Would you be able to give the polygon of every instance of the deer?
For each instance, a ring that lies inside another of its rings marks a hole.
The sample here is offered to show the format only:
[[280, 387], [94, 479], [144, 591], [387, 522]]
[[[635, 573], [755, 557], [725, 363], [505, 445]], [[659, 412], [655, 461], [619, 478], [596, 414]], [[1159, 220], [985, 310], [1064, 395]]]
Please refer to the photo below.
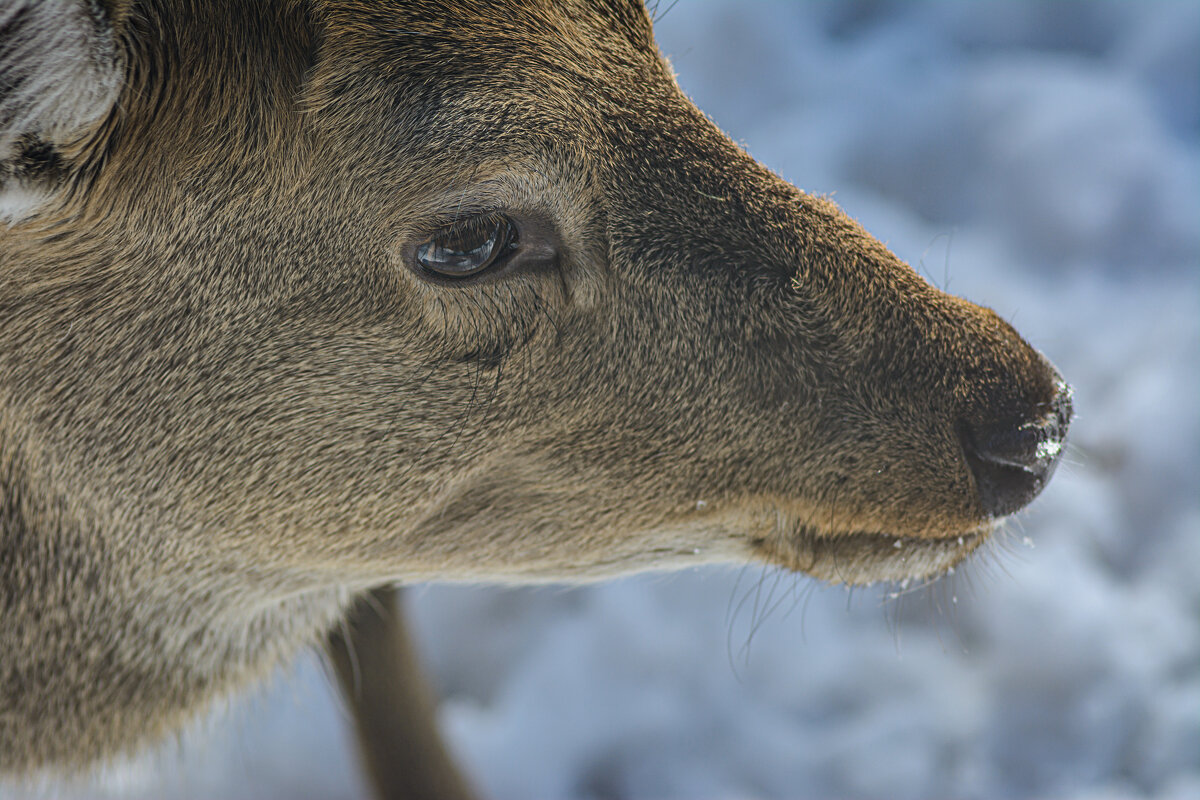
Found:
[[397, 602], [398, 586], [421, 581], [574, 583], [717, 562], [762, 562], [833, 583], [858, 584], [940, 576], [986, 543], [1002, 520], [1026, 506], [1053, 475], [1072, 416], [1071, 390], [1054, 366], [993, 311], [935, 289], [828, 199], [799, 191], [750, 157], [683, 95], [638, 0], [261, 0], [4, 0], [0, 5], [0, 774], [76, 771], [150, 745], [307, 648], [323, 647], [354, 717], [365, 766], [380, 797], [472, 797], [473, 790], [446, 754]]

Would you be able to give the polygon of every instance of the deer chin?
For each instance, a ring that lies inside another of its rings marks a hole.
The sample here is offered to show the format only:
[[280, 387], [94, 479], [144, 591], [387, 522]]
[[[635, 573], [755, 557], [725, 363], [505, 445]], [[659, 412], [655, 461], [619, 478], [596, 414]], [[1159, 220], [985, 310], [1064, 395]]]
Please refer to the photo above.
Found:
[[976, 550], [991, 534], [995, 524], [990, 522], [972, 530], [939, 537], [915, 536], [869, 531], [827, 533], [813, 526], [797, 523], [777, 526], [772, 535], [751, 540], [755, 557], [829, 582], [856, 585], [937, 577], [945, 573]]

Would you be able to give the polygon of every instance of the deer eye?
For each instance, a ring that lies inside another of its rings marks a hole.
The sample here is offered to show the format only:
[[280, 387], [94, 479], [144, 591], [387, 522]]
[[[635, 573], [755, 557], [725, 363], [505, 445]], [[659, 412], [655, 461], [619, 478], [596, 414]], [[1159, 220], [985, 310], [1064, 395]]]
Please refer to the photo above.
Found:
[[457, 221], [437, 232], [427, 241], [417, 247], [414, 255], [418, 265], [426, 271], [449, 278], [466, 278], [475, 276], [504, 261], [516, 247], [516, 228], [507, 217], [499, 214], [476, 215]]

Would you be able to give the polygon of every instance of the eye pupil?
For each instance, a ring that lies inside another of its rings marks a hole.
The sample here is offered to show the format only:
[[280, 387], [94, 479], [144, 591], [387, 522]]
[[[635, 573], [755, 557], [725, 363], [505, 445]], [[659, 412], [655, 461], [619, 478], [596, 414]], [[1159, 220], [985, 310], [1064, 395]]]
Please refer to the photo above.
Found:
[[455, 223], [435, 235], [416, 249], [415, 257], [420, 266], [429, 271], [449, 277], [467, 277], [480, 273], [496, 262], [512, 242], [512, 226], [505, 217], [497, 215], [486, 215], [472, 218]]

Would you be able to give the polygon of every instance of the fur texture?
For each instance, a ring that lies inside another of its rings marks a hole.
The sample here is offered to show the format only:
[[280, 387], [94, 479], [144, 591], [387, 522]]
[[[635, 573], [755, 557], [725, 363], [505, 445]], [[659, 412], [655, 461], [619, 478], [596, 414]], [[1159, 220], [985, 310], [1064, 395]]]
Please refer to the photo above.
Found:
[[[645, 9], [621, 0], [432, 2], [209, 2], [142, 0], [126, 5], [12, 0], [0, 10], [0, 127], [7, 197], [37, 190], [0, 239], [0, 768], [19, 773], [44, 765], [76, 766], [143, 744], [325, 634], [360, 591], [385, 582], [422, 579], [513, 581], [578, 580], [720, 560], [764, 559], [829, 580], [860, 582], [937, 574], [979, 546], [994, 523], [964, 452], [963, 429], [1039, 418], [1062, 393], [1059, 375], [995, 313], [935, 290], [827, 200], [803, 194], [749, 158], [683, 96], [655, 46]], [[422, 271], [413, 254], [451, 220], [484, 212], [506, 214], [521, 231], [510, 267], [453, 286]], [[20, 166], [33, 147], [53, 170]]]
[[109, 112], [121, 86], [121, 60], [114, 41], [114, 25], [119, 19], [118, 9], [72, 0], [8, 0], [0, 6], [0, 223], [15, 221], [35, 212], [50, 197], [45, 185], [55, 180], [59, 165], [55, 146], [66, 144]]

